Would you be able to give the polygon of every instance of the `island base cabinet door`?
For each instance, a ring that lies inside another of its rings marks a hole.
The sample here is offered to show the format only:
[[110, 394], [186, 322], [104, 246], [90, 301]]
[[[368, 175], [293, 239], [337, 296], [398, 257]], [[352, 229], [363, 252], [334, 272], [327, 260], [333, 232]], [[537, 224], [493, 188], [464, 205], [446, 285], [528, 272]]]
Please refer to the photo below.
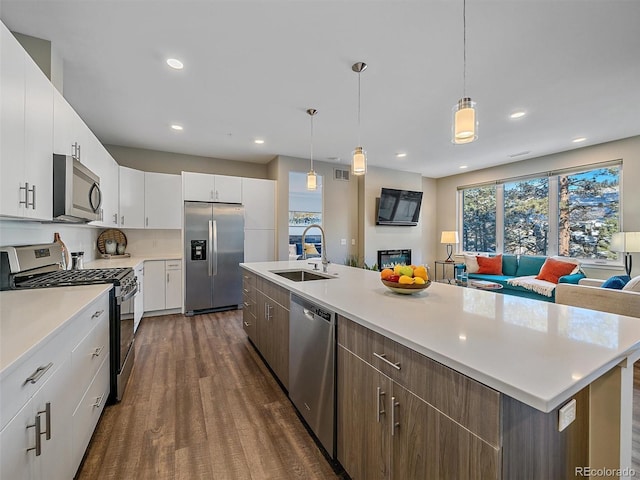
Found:
[[381, 480], [390, 479], [390, 440], [391, 382], [389, 378], [381, 374], [354, 355], [342, 347], [338, 345], [337, 428], [337, 458], [353, 480]]
[[0, 433], [0, 479], [30, 479], [35, 478], [33, 471], [35, 467], [36, 457], [35, 450], [26, 451], [27, 449], [35, 447], [35, 428], [29, 426], [34, 424], [34, 415], [32, 401], [29, 401], [9, 423], [5, 427]]

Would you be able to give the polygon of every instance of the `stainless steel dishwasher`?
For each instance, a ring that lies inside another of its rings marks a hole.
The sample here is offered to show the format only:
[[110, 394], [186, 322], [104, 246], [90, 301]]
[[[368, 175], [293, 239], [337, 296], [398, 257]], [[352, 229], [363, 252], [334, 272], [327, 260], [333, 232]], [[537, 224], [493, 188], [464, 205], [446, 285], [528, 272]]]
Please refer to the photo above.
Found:
[[325, 449], [331, 457], [335, 457], [335, 313], [292, 294], [290, 308], [289, 392], [289, 397]]

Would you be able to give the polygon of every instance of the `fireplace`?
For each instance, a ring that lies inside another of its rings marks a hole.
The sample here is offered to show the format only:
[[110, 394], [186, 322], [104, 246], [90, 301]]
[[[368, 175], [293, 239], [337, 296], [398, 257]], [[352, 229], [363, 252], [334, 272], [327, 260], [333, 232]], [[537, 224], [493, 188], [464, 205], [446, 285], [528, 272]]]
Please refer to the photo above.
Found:
[[382, 270], [384, 268], [393, 268], [396, 264], [407, 265], [411, 265], [411, 249], [396, 249], [394, 250], [378, 250], [377, 257], [379, 270]]

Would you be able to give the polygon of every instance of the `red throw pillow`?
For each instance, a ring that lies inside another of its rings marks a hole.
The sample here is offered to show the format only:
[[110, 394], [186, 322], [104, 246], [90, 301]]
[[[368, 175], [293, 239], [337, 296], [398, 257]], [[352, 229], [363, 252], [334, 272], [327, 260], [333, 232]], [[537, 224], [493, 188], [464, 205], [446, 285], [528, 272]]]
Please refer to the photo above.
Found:
[[493, 257], [486, 257], [476, 256], [479, 267], [478, 274], [483, 274], [502, 275], [502, 253]]
[[547, 258], [539, 273], [535, 278], [537, 279], [544, 280], [557, 284], [560, 277], [570, 274], [574, 270], [576, 266], [575, 264], [551, 258]]

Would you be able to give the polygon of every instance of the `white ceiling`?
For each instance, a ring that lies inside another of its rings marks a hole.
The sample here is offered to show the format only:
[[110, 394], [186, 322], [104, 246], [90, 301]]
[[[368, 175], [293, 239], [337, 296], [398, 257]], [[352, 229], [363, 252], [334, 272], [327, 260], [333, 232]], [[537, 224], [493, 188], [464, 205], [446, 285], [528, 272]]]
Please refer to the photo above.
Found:
[[[640, 134], [640, 0], [467, 0], [467, 94], [478, 103], [479, 139], [470, 145], [451, 144], [451, 108], [463, 94], [462, 0], [421, 1], [315, 0], [282, 1], [214, 0], [74, 0], [0, 0], [0, 18], [11, 30], [51, 41], [64, 60], [64, 95], [103, 143], [262, 163], [278, 155], [310, 158], [310, 120], [305, 110], [311, 106], [319, 111], [314, 120], [314, 159], [347, 164], [358, 141], [357, 116], [357, 76], [350, 65], [361, 60], [370, 66], [362, 75], [362, 113], [361, 138], [371, 165], [416, 172], [433, 178], [459, 173], [461, 164], [472, 170]], [[185, 69], [174, 71], [164, 64], [169, 56], [183, 60]], [[519, 108], [527, 111], [526, 117], [512, 121], [508, 115]], [[170, 130], [172, 122], [185, 126], [181, 133]], [[570, 142], [577, 137], [587, 137], [581, 145]], [[264, 138], [264, 145], [253, 144], [254, 138]], [[397, 152], [407, 152], [406, 158], [396, 158]], [[531, 151], [514, 159], [508, 155]]]

